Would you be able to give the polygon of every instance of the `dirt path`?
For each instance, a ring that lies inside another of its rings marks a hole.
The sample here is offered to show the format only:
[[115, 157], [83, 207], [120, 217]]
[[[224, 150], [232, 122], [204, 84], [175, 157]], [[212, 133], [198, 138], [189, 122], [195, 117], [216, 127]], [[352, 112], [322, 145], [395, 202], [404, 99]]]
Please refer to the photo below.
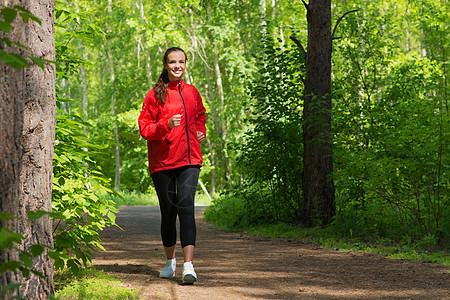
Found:
[[177, 249], [178, 267], [176, 276], [174, 280], [160, 279], [158, 275], [164, 261], [164, 257], [159, 235], [159, 209], [154, 206], [139, 207], [123, 207], [117, 217], [117, 222], [125, 231], [110, 227], [102, 233], [107, 252], [99, 253], [93, 261], [93, 265], [124, 280], [125, 285], [139, 290], [140, 299], [387, 299], [450, 299], [450, 274], [447, 268], [429, 263], [413, 262], [402, 260], [391, 260], [371, 254], [329, 250], [292, 240], [263, 238], [228, 232], [212, 228], [210, 224], [202, 221], [202, 208], [197, 208], [197, 244], [194, 264], [199, 280], [194, 286], [182, 286], [180, 278], [182, 264], [181, 251]]

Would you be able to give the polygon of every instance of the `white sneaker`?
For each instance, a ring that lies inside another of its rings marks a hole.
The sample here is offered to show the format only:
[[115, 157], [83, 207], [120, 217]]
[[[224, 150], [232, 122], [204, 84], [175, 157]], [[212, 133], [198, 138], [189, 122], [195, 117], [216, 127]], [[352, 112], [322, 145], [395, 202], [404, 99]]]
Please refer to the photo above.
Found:
[[197, 281], [197, 275], [194, 270], [194, 268], [192, 262], [185, 262], [183, 265], [182, 280], [184, 285], [185, 284], [192, 284]]
[[174, 258], [175, 259], [166, 260], [166, 263], [159, 275], [159, 277], [164, 278], [170, 278], [174, 277], [176, 268], [176, 259]]

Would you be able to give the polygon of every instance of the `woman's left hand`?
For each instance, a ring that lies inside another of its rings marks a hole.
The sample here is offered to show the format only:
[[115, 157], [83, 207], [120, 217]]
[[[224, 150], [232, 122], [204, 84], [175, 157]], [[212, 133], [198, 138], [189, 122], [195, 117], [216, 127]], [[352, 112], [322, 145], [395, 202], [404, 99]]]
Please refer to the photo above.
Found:
[[205, 140], [205, 136], [202, 132], [198, 131], [197, 132], [197, 136], [200, 143], [204, 142]]

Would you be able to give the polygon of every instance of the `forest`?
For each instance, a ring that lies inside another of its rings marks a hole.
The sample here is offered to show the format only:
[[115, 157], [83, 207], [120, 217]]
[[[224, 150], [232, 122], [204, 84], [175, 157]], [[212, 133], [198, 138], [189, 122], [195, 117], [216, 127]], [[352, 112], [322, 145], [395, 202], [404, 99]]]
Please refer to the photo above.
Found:
[[[183, 0], [171, 1], [116, 0], [66, 1], [56, 1], [54, 19], [55, 33], [54, 37], [56, 74], [56, 118], [53, 169], [52, 198], [53, 218], [62, 220], [74, 228], [70, 232], [63, 228], [54, 236], [55, 250], [52, 255], [56, 268], [71, 267], [75, 269], [89, 261], [94, 247], [102, 247], [97, 230], [114, 223], [115, 203], [106, 195], [155, 194], [148, 170], [146, 141], [140, 137], [137, 122], [145, 95], [154, 85], [162, 70], [162, 57], [167, 47], [182, 47], [187, 52], [187, 69], [183, 79], [198, 88], [207, 111], [207, 137], [201, 148], [204, 160], [197, 192], [213, 199], [204, 217], [217, 226], [233, 230], [241, 230], [266, 224], [287, 224], [312, 228], [328, 226], [342, 236], [374, 237], [419, 244], [425, 247], [448, 247], [450, 235], [449, 168], [448, 52], [449, 48], [449, 5], [447, 0], [430, 1], [422, 0], [350, 0], [332, 1], [329, 31], [331, 56], [330, 89], [319, 97], [306, 87], [316, 73], [308, 67], [313, 62], [311, 39], [323, 43], [317, 35], [311, 34], [313, 7], [302, 0]], [[316, 168], [323, 178], [320, 187], [312, 183], [316, 174], [307, 161], [316, 154], [327, 163]], [[328, 198], [326, 206], [315, 193], [309, 189], [323, 190]], [[73, 249], [76, 258], [71, 257], [66, 249]], [[313, 137], [307, 135], [313, 128], [317, 134]], [[37, 65], [43, 61], [32, 59]]]
[[[141, 193], [154, 193], [148, 172], [145, 140], [140, 138], [136, 121], [141, 109], [143, 98], [156, 81], [162, 69], [162, 55], [167, 48], [176, 45], [188, 52], [188, 68], [184, 79], [198, 88], [207, 108], [207, 141], [202, 149], [205, 160], [200, 179], [215, 201], [214, 215], [229, 209], [221, 206], [233, 205], [234, 220], [254, 225], [263, 222], [302, 222], [303, 138], [302, 140], [305, 61], [300, 48], [289, 37], [306, 44], [308, 29], [305, 7], [301, 1], [167, 1], [160, 3], [141, 1], [75, 1], [70, 7], [59, 1], [56, 14], [56, 45], [59, 77], [57, 81], [59, 106], [57, 128], [56, 163], [61, 151], [85, 160], [84, 155], [102, 172], [116, 191], [137, 191]], [[427, 238], [436, 242], [449, 232], [448, 173], [448, 50], [448, 1], [333, 1], [331, 8], [333, 26], [344, 13], [355, 10], [344, 17], [336, 28], [332, 57], [332, 107], [330, 111], [332, 151], [334, 170], [329, 179], [334, 181], [336, 213], [332, 223], [343, 232], [417, 239]], [[61, 143], [68, 134], [72, 140], [75, 132], [87, 145], [81, 145]], [[55, 179], [66, 177], [56, 168]], [[318, 115], [317, 122], [324, 123]]]

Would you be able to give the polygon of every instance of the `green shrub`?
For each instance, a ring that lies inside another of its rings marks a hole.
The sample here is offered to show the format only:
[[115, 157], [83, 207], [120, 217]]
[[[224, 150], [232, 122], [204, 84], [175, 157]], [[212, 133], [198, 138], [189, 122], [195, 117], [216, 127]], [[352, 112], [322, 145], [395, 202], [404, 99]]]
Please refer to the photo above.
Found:
[[263, 76], [256, 78], [251, 87], [251, 95], [254, 100], [249, 121], [252, 126], [246, 133], [237, 160], [244, 175], [244, 183], [235, 187], [235, 196], [242, 200], [246, 210], [246, 218], [242, 220], [252, 224], [263, 222], [277, 222], [290, 221], [301, 218], [299, 213], [302, 201], [301, 189], [302, 183], [302, 121], [300, 117], [301, 103], [301, 92], [299, 82], [299, 67], [304, 65], [297, 48], [288, 47], [282, 51], [268, 35], [263, 41], [261, 46], [263, 53], [258, 65], [258, 72]]
[[204, 215], [204, 219], [209, 222], [221, 228], [225, 228], [229, 230], [238, 230], [244, 227], [243, 225], [246, 221], [248, 215], [244, 203], [244, 199], [235, 194], [230, 192], [222, 194], [213, 199], [212, 205], [205, 209]]
[[67, 266], [74, 272], [78, 272], [80, 267], [90, 262], [94, 252], [103, 249], [99, 232], [104, 228], [115, 224], [115, 214], [117, 210], [113, 201], [96, 196], [97, 194], [115, 193], [107, 187], [110, 181], [103, 177], [102, 172], [90, 157], [91, 153], [97, 151], [102, 151], [102, 146], [93, 145], [86, 142], [86, 137], [83, 132], [87, 124], [77, 116], [67, 114], [62, 111], [58, 111], [57, 118], [55, 150], [53, 168], [53, 184], [52, 203], [53, 211], [61, 215], [60, 219], [54, 219], [54, 252], [49, 254], [54, 260], [55, 269], [61, 269]]

